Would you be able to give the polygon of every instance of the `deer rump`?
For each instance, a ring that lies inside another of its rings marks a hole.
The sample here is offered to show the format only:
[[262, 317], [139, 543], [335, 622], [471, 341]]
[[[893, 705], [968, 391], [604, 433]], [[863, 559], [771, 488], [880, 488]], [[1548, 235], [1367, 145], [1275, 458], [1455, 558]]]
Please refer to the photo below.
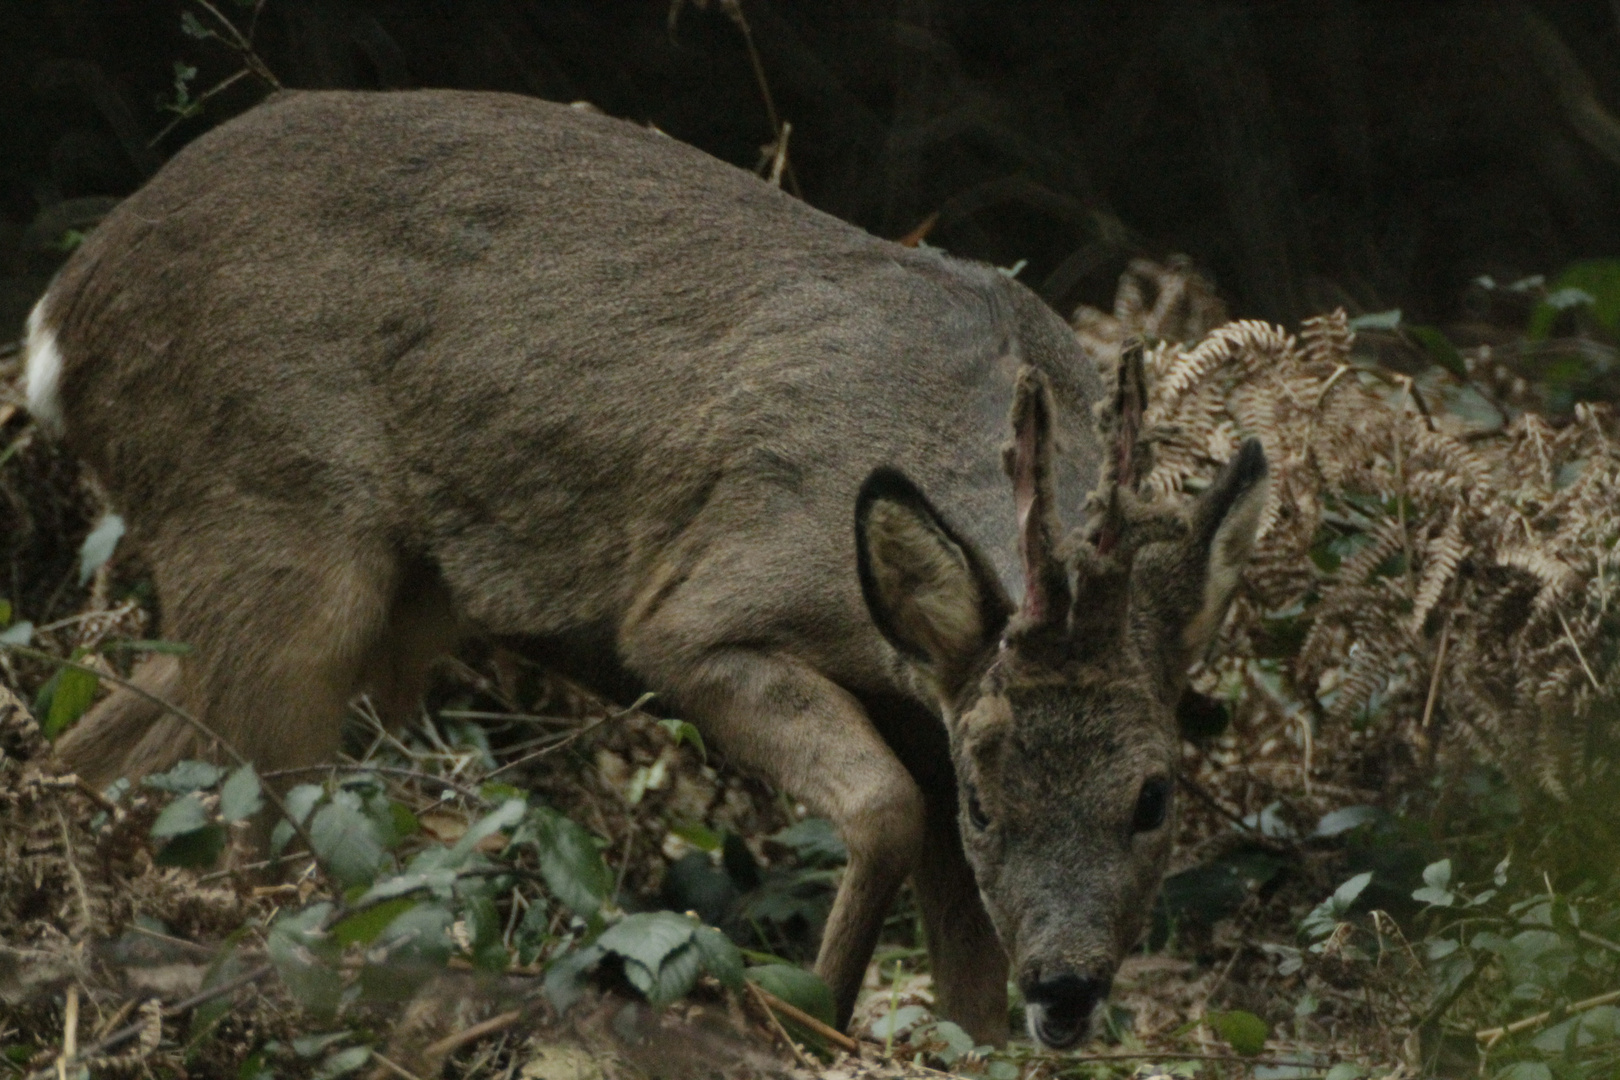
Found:
[[[966, 942], [940, 964], [942, 1008], [983, 1039], [1005, 1035], [1005, 967], [957, 839], [957, 800], [936, 701], [877, 628], [862, 599], [851, 520], [862, 482], [882, 465], [908, 476], [1007, 589], [1009, 611], [1023, 588], [1014, 497], [1001, 461], [1018, 372], [1033, 367], [1050, 389], [1056, 508], [1076, 524], [1101, 459], [1091, 413], [1102, 387], [1067, 327], [1024, 288], [990, 269], [878, 240], [664, 135], [569, 107], [501, 94], [288, 93], [196, 140], [97, 228], [65, 266], [31, 319], [29, 392], [33, 411], [94, 469], [153, 570], [166, 637], [192, 646], [190, 656], [149, 660], [137, 681], [204, 719], [268, 771], [330, 759], [347, 699], [364, 689], [394, 718], [412, 713], [431, 662], [466, 634], [529, 639], [601, 687], [644, 686], [692, 717], [734, 762], [761, 771], [841, 825], [853, 857], [818, 961], [846, 1019], [888, 901], [912, 869], [931, 934]], [[142, 699], [118, 692], [60, 741], [67, 762], [97, 784], [207, 750]]]

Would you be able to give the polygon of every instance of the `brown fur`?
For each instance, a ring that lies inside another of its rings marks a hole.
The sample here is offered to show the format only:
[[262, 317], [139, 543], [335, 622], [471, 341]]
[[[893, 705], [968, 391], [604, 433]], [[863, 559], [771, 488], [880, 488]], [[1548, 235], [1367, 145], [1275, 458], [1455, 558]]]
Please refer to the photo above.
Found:
[[[524, 637], [602, 687], [644, 686], [690, 717], [737, 764], [761, 771], [838, 825], [851, 854], [817, 962], [847, 1020], [889, 902], [910, 873], [925, 916], [942, 1009], [983, 1041], [1005, 1037], [1005, 960], [990, 915], [1020, 965], [1112, 970], [1162, 872], [1168, 832], [1128, 858], [1095, 847], [1100, 827], [1130, 813], [1136, 777], [1171, 758], [1164, 657], [1032, 655], [997, 644], [1023, 581], [1059, 596], [1068, 572], [1049, 562], [1062, 513], [1075, 521], [1098, 474], [1097, 376], [1066, 327], [1023, 288], [990, 270], [876, 240], [662, 135], [575, 110], [502, 94], [287, 94], [196, 141], [110, 216], [76, 253], [42, 302], [40, 325], [60, 346], [63, 436], [100, 475], [154, 569], [168, 636], [194, 651], [144, 665], [137, 682], [203, 718], [268, 770], [314, 763], [334, 753], [346, 701], [366, 689], [395, 716], [414, 708], [430, 661], [464, 634]], [[130, 695], [116, 693], [61, 740], [64, 756], [94, 783], [158, 768], [197, 748], [189, 733]], [[864, 603], [850, 510], [878, 465], [921, 494], [884, 508], [886, 600]], [[956, 796], [958, 774], [1027, 835], [1002, 860], [973, 835]], [[1014, 490], [999, 471], [1014, 390], [1040, 407], [1039, 432], [1014, 426], [1040, 490]], [[1038, 503], [1039, 545], [1020, 533], [1015, 498]], [[1200, 600], [1208, 546], [1183, 552]], [[1021, 739], [1048, 757], [1025, 770]]]

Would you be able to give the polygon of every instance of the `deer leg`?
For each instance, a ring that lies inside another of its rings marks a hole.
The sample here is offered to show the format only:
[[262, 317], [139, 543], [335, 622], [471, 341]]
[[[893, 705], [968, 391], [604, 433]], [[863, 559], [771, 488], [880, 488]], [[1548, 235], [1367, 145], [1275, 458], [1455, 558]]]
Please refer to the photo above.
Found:
[[[397, 559], [385, 549], [360, 543], [322, 526], [255, 515], [250, 521], [237, 509], [231, 530], [175, 530], [172, 543], [155, 540], [149, 552], [164, 607], [164, 635], [191, 648], [170, 666], [153, 660], [137, 678], [144, 685], [151, 670], [152, 692], [178, 706], [232, 744], [263, 772], [327, 760], [336, 752], [345, 704], [358, 688], [363, 661], [383, 634], [394, 589]], [[92, 783], [153, 772], [187, 756], [221, 756], [188, 722], [145, 703], [137, 707], [116, 694], [86, 718], [84, 734], [63, 741], [63, 756], [70, 767], [90, 766]], [[310, 539], [330, 537], [323, 547]]]
[[927, 856], [914, 867], [912, 883], [923, 917], [939, 1014], [957, 1023], [978, 1042], [1001, 1046], [1008, 1037], [1007, 958], [981, 899], [976, 881], [964, 854], [959, 831], [955, 793], [953, 785], [941, 793], [931, 788], [927, 811], [925, 849]]
[[[918, 861], [924, 837], [924, 806], [920, 790], [851, 694], [798, 660], [744, 649], [725, 649], [711, 653], [678, 673], [666, 667], [649, 681], [671, 694], [676, 704], [735, 764], [761, 773], [835, 824], [849, 850], [849, 861], [824, 931], [815, 969], [833, 991], [839, 1026], [847, 1025], [885, 917], [903, 880]], [[633, 662], [637, 651], [632, 641], [628, 650]]]
[[157, 655], [145, 659], [136, 666], [130, 681], [151, 698], [120, 686], [57, 739], [54, 751], [66, 765], [94, 787], [103, 788], [125, 773], [128, 754], [165, 715], [162, 706], [150, 698], [173, 702], [178, 692], [180, 673], [178, 658], [172, 655]]

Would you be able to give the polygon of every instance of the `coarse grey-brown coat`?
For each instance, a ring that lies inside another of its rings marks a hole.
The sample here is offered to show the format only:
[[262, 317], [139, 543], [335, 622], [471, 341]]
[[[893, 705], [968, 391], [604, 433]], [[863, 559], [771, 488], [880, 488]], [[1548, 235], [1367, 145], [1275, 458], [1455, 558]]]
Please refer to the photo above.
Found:
[[[587, 112], [510, 95], [420, 92], [285, 94], [188, 146], [89, 236], [34, 312], [29, 343], [30, 404], [96, 470], [153, 569], [167, 635], [195, 651], [146, 663], [137, 680], [202, 717], [268, 770], [317, 762], [335, 754], [345, 700], [365, 689], [394, 717], [414, 709], [432, 659], [469, 634], [513, 639], [609, 690], [653, 689], [737, 763], [762, 772], [837, 824], [851, 853], [818, 960], [846, 1021], [890, 900], [910, 873], [925, 917], [942, 1010], [982, 1039], [1005, 1036], [1007, 963], [983, 901], [988, 901], [1038, 1016], [1050, 997], [1044, 1041], [1071, 1041], [1105, 987], [1161, 875], [1169, 834], [1039, 850], [1034, 839], [1135, 814], [1143, 775], [1167, 776], [1173, 747], [1168, 708], [1137, 656], [1085, 657], [1086, 675], [1039, 664], [1033, 769], [984, 785], [1020, 832], [1006, 865], [973, 837], [955, 787], [973, 740], [957, 712], [1020, 715], [1018, 650], [1000, 644], [1010, 614], [1050, 591], [1030, 588], [1029, 523], [1077, 522], [1100, 463], [1092, 412], [1101, 383], [1065, 326], [1026, 290], [992, 270], [877, 240], [663, 135]], [[121, 691], [61, 740], [63, 755], [94, 783], [161, 767], [189, 749], [186, 728]], [[1044, 470], [1040, 493], [1007, 481], [1002, 455], [1017, 387], [1023, 467]], [[947, 586], [916, 606], [918, 572]], [[1179, 685], [1180, 650], [1159, 682]], [[874, 550], [870, 521], [892, 525]]]

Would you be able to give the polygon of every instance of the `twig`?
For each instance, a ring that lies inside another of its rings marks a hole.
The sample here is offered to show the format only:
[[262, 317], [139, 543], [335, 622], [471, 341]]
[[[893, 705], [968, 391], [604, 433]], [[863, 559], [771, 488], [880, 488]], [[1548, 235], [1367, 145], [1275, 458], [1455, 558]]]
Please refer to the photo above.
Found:
[[64, 1017], [63, 1050], [55, 1063], [58, 1080], [67, 1080], [67, 1069], [70, 1064], [75, 1064], [77, 1059], [77, 1034], [79, 1014], [79, 993], [77, 985], [70, 985], [67, 990]]
[[564, 748], [609, 720], [626, 714], [619, 713], [611, 716], [601, 717], [554, 743], [500, 766], [485, 775], [486, 781], [501, 773]]
[[1583, 670], [1595, 691], [1602, 694], [1602, 687], [1587, 662], [1581, 649], [1572, 632], [1570, 627], [1561, 610], [1554, 608], [1565, 634], [1566, 638], [1574, 651]]
[[514, 1010], [498, 1015], [464, 1030], [452, 1034], [427, 1046], [423, 1051], [424, 1056], [430, 1058], [447, 1056], [463, 1046], [489, 1035], [503, 1030], [515, 1024], [522, 1016], [521, 1010]]
[[1448, 614], [1441, 633], [1433, 669], [1419, 729], [1427, 735], [1430, 729], [1449, 641], [1449, 633], [1451, 626], [1451, 618]]
[[802, 1066], [813, 1071], [816, 1067], [800, 1045], [790, 1037], [765, 997], [766, 992], [753, 983], [745, 983], [748, 989], [763, 1010], [770, 1025]]
[[418, 1076], [373, 1048], [371, 1056], [386, 1068], [404, 1080], [422, 1080]]
[[[193, 995], [163, 1010], [161, 1016], [165, 1019], [175, 1018], [207, 1002], [227, 995], [262, 978], [274, 970], [273, 965], [267, 963], [236, 978]], [[108, 1051], [139, 1037], [149, 1024], [143, 1020], [126, 1027], [82, 1050], [80, 1057], [86, 1059], [100, 1057]], [[55, 1068], [46, 1068], [31, 1074], [28, 1080], [48, 1080], [55, 1072]], [[76, 993], [70, 988], [70, 994]]]
[[481, 803], [488, 803], [479, 792], [449, 779], [421, 771], [402, 767], [369, 765], [361, 763], [329, 763], [325, 764], [276, 770], [261, 774], [261, 780], [336, 770], [347, 772], [371, 772], [403, 778], [435, 783], [452, 790], [466, 798]]
[[740, 0], [722, 0], [721, 7], [737, 26], [743, 37], [751, 65], [756, 78], [773, 132], [778, 154], [782, 155], [783, 161], [775, 171], [780, 175], [785, 175], [791, 192], [797, 198], [803, 199], [803, 194], [791, 165], [785, 161], [786, 134], [767, 81], [762, 61], [752, 36], [751, 28], [742, 11]]
[[856, 1040], [797, 1008], [756, 984], [749, 983], [749, 988], [767, 1009], [786, 1017], [848, 1053], [859, 1054], [859, 1045]]
[[[1485, 1044], [1488, 1050], [1505, 1036], [1536, 1028], [1550, 1020], [1556, 1014], [1552, 1009], [1501, 1027], [1480, 1030], [1475, 1033], [1476, 1040]], [[1620, 1000], [1620, 990], [1615, 990], [1577, 1002], [1558, 1012], [1559, 1016], [1571, 1016]]]

